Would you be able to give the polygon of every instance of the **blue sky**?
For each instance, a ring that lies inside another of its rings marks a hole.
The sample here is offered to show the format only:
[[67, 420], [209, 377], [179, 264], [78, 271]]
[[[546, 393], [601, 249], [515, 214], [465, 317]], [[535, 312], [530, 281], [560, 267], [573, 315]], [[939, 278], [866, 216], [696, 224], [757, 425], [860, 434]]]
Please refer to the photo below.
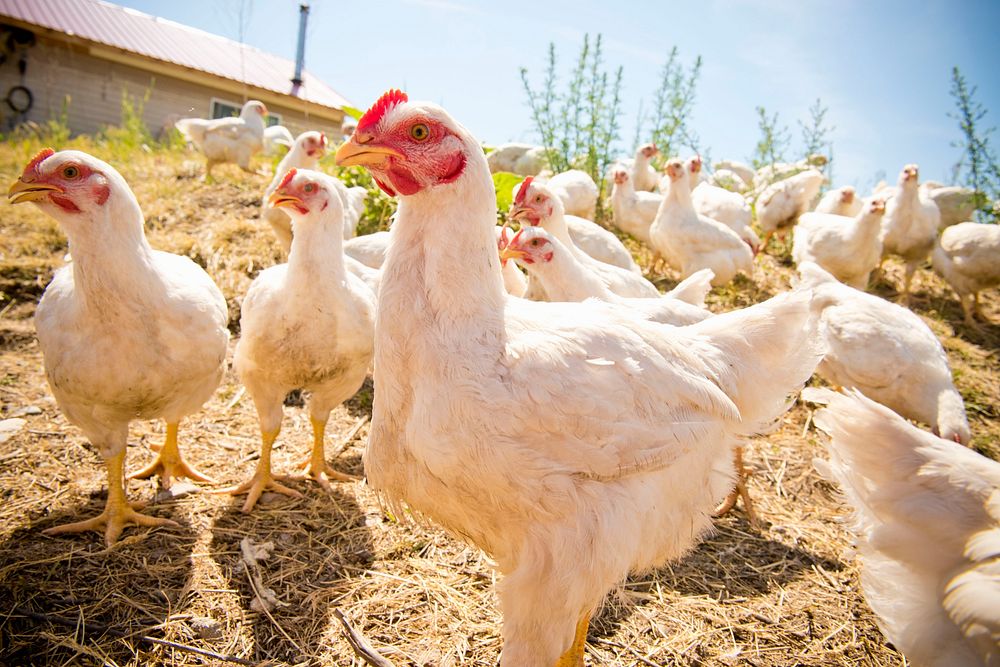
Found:
[[[554, 42], [562, 63], [569, 64], [578, 53], [584, 33], [602, 33], [608, 68], [624, 67], [622, 151], [631, 147], [640, 98], [649, 110], [666, 55], [675, 44], [687, 65], [700, 53], [704, 61], [692, 123], [713, 158], [748, 159], [757, 139], [755, 106], [778, 112], [793, 133], [792, 153], [799, 151], [798, 119], [806, 120], [808, 107], [819, 97], [828, 108], [834, 148], [836, 184], [871, 185], [880, 171], [893, 180], [904, 163], [920, 163], [923, 178], [946, 180], [960, 153], [949, 144], [959, 138], [956, 122], [946, 115], [954, 106], [948, 93], [952, 66], [958, 65], [967, 79], [978, 87], [977, 98], [988, 109], [987, 126], [1000, 125], [1000, 2], [705, 0], [698, 2], [545, 2], [449, 0], [384, 0], [348, 3], [341, 0], [312, 0], [305, 66], [362, 109], [389, 87], [402, 87], [414, 98], [439, 102], [483, 142], [536, 141], [518, 71], [524, 65], [537, 82], [541, 79], [549, 42]], [[296, 0], [118, 0], [121, 4], [235, 39], [240, 35], [239, 7], [246, 8], [245, 42], [294, 60], [299, 4]]]

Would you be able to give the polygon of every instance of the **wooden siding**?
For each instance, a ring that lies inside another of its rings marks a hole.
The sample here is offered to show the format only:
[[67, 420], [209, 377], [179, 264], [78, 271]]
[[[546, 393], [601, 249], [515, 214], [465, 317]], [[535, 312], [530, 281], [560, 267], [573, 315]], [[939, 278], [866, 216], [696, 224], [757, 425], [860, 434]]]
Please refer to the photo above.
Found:
[[[27, 51], [27, 68], [23, 83], [33, 94], [35, 103], [25, 119], [41, 123], [60, 115], [65, 97], [69, 95], [68, 124], [73, 134], [98, 132], [105, 125], [118, 125], [121, 120], [121, 105], [123, 90], [138, 101], [151, 89], [150, 97], [145, 106], [143, 119], [155, 137], [176, 119], [184, 117], [209, 117], [211, 98], [216, 98], [241, 102], [234, 93], [171, 77], [168, 73], [159, 74], [93, 56], [83, 47], [44, 38]], [[281, 115], [283, 124], [295, 135], [309, 129], [323, 130], [333, 137], [339, 137], [340, 123], [304, 113], [298, 109], [266, 100], [267, 107]], [[0, 96], [5, 97], [8, 89], [22, 83], [13, 58], [0, 68]], [[8, 130], [16, 114], [0, 99], [3, 129]]]

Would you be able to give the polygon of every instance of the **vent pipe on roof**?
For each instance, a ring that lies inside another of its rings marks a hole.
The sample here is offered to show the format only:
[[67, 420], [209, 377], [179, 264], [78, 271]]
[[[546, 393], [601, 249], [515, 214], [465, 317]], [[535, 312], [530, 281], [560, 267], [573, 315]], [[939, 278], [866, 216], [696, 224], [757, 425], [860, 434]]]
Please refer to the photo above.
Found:
[[300, 5], [300, 18], [296, 60], [294, 77], [290, 81], [297, 87], [303, 84], [302, 74], [304, 63], [304, 51], [305, 47], [306, 31], [309, 9], [309, 5], [304, 3]]

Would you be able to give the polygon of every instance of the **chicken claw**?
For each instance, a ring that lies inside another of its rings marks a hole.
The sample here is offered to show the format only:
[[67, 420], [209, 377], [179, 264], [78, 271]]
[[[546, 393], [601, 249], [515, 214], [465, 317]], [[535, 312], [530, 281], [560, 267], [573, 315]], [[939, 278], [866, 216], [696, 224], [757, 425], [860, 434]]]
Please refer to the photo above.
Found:
[[253, 508], [265, 490], [269, 490], [293, 497], [300, 498], [304, 496], [300, 492], [284, 485], [277, 481], [271, 471], [271, 448], [278, 435], [279, 431], [264, 432], [260, 459], [253, 477], [238, 485], [213, 491], [211, 493], [238, 495], [246, 492], [248, 496], [241, 510], [244, 513], [249, 513]]
[[325, 461], [324, 450], [324, 437], [326, 422], [311, 418], [314, 437], [314, 443], [309, 457], [300, 463], [299, 467], [304, 468], [303, 474], [294, 478], [299, 479], [310, 478], [317, 482], [326, 492], [333, 492], [330, 483], [330, 479], [342, 482], [360, 481], [359, 477], [337, 471]]
[[184, 460], [180, 453], [177, 441], [178, 423], [168, 423], [166, 439], [155, 460], [144, 468], [129, 474], [127, 479], [146, 479], [159, 472], [161, 488], [169, 489], [172, 484], [174, 478], [185, 477], [193, 480], [212, 484], [217, 483], [214, 479], [200, 472]]

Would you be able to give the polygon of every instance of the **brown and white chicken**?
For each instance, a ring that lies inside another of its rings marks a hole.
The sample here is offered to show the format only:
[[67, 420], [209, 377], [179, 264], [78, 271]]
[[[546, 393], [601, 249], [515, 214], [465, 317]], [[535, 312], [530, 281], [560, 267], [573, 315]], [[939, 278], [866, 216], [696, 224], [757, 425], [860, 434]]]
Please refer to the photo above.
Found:
[[964, 222], [946, 228], [937, 241], [933, 253], [933, 264], [935, 271], [945, 279], [959, 297], [967, 324], [976, 327], [975, 316], [984, 321], [988, 321], [980, 310], [979, 291], [1000, 285], [1000, 226], [993, 224], [983, 224], [972, 222]]
[[789, 294], [739, 312], [722, 314], [682, 329], [648, 322], [602, 302], [542, 304], [508, 296], [503, 287], [495, 237], [496, 203], [493, 184], [480, 143], [436, 104], [410, 103], [400, 91], [388, 91], [366, 112], [351, 140], [336, 152], [340, 165], [364, 165], [400, 202], [379, 296], [372, 428], [364, 464], [369, 484], [400, 517], [405, 506], [488, 552], [504, 576], [498, 587], [503, 616], [502, 667], [547, 667], [582, 664], [589, 618], [607, 591], [631, 571], [653, 567], [683, 553], [710, 526], [709, 512], [726, 490], [731, 476], [730, 446], [739, 435], [759, 429], [785, 411], [787, 394], [803, 384], [817, 362], [807, 298]]
[[960, 445], [918, 429], [888, 409], [857, 392], [838, 394], [825, 390], [806, 389], [802, 396], [829, 406], [815, 413], [814, 423], [831, 437], [826, 446], [830, 460], [813, 462], [826, 479], [839, 484], [854, 514], [850, 527], [855, 536], [857, 556], [861, 564], [861, 589], [887, 639], [916, 667], [978, 667], [1000, 663], [1000, 464]]
[[905, 263], [904, 283], [901, 292], [903, 304], [908, 304], [912, 278], [918, 266], [928, 257], [934, 246], [940, 223], [940, 213], [935, 203], [919, 187], [919, 170], [916, 164], [908, 164], [902, 169], [895, 192], [887, 202], [882, 224], [883, 259], [891, 255], [899, 256]]
[[57, 271], [36, 309], [35, 322], [50, 387], [67, 419], [80, 428], [105, 460], [108, 476], [108, 496], [104, 511], [96, 518], [47, 529], [47, 535], [103, 529], [107, 545], [114, 543], [126, 525], [177, 525], [171, 520], [140, 514], [129, 504], [123, 477], [129, 423], [134, 419], [164, 418], [167, 438], [154, 463], [131, 477], [144, 477], [159, 472], [165, 489], [176, 476], [208, 480], [183, 461], [177, 444], [178, 426], [182, 418], [198, 410], [211, 396], [224, 375], [228, 338], [226, 301], [210, 277], [188, 258], [152, 249], [145, 238], [143, 216], [137, 200], [123, 177], [110, 165], [83, 152], [44, 150], [32, 159], [7, 194], [12, 204], [30, 201], [57, 221], [68, 237], [73, 263]]
[[814, 212], [832, 214], [841, 216], [854, 217], [860, 213], [862, 209], [862, 201], [857, 197], [854, 187], [850, 186], [844, 186], [831, 190], [823, 195], [816, 207]]
[[652, 244], [658, 255], [677, 267], [684, 278], [701, 269], [710, 268], [715, 275], [712, 284], [718, 286], [728, 284], [740, 271], [750, 277], [753, 272], [753, 254], [749, 243], [740, 238], [734, 231], [724, 224], [696, 212], [692, 204], [688, 173], [680, 159], [673, 159], [665, 166], [670, 185], [650, 230]]
[[882, 199], [875, 199], [866, 203], [863, 210], [854, 217], [826, 213], [810, 212], [801, 215], [793, 233], [792, 257], [796, 265], [813, 261], [842, 282], [860, 290], [866, 290], [871, 272], [878, 266], [882, 251], [880, 237], [885, 204]]
[[658, 298], [628, 298], [618, 296], [610, 291], [596, 274], [578, 260], [570, 250], [557, 239], [540, 227], [524, 226], [506, 241], [500, 252], [502, 264], [509, 264], [511, 259], [522, 265], [528, 273], [539, 280], [549, 300], [556, 302], [579, 302], [594, 298], [607, 303], [618, 304], [652, 321], [679, 326], [696, 323], [712, 315], [705, 307], [704, 297], [711, 289], [712, 272], [708, 269], [697, 272], [680, 283], [674, 289]]
[[176, 121], [175, 125], [185, 138], [196, 145], [206, 157], [206, 180], [211, 179], [211, 172], [215, 165], [225, 163], [235, 163], [245, 171], [253, 173], [250, 164], [251, 158], [263, 149], [263, 136], [267, 111], [266, 106], [261, 102], [252, 99], [244, 104], [238, 117], [214, 119], [186, 118]]
[[307, 474], [327, 489], [331, 478], [343, 481], [354, 479], [329, 467], [324, 458], [324, 433], [331, 410], [357, 392], [365, 378], [372, 359], [376, 294], [364, 283], [345, 268], [343, 251], [344, 187], [337, 179], [319, 172], [295, 169], [288, 171], [270, 197], [270, 204], [288, 210], [294, 229], [288, 263], [267, 268], [254, 279], [241, 305], [241, 335], [234, 355], [234, 367], [257, 407], [262, 439], [261, 455], [254, 475], [244, 483], [221, 492], [249, 494], [242, 509], [249, 513], [265, 489], [296, 496], [301, 494], [275, 480], [271, 467], [271, 449], [280, 431], [285, 396], [293, 389], [308, 389], [310, 418], [313, 429], [313, 445], [306, 464]]

